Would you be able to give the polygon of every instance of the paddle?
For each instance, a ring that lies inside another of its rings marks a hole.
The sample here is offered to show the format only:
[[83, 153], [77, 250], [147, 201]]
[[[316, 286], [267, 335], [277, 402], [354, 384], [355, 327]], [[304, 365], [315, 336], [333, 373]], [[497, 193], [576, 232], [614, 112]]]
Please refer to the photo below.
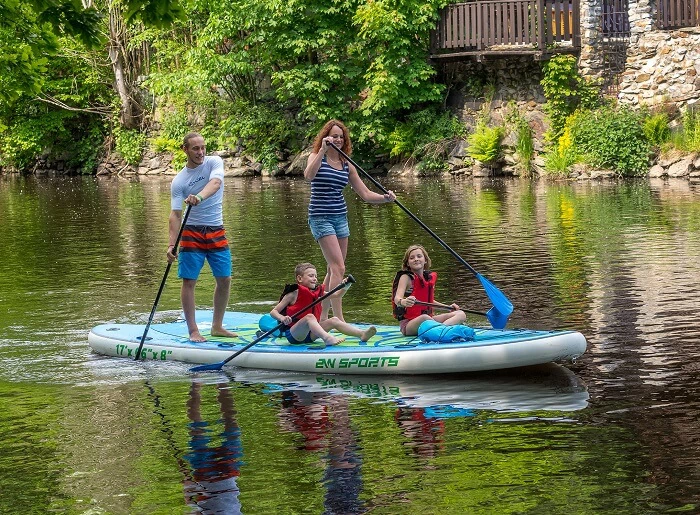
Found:
[[[239, 350], [221, 362], [210, 364], [201, 365], [191, 368], [189, 372], [214, 371], [221, 370], [223, 366], [251, 347], [258, 343], [278, 330], [287, 325], [281, 322], [277, 326], [267, 331]], [[302, 309], [298, 312], [291, 316], [293, 321], [303, 313], [324, 300], [341, 289], [347, 290], [356, 281], [352, 275], [348, 275], [346, 279], [337, 286]]]
[[[485, 315], [494, 328], [500, 329], [505, 328], [509, 317], [513, 310], [513, 305], [505, 295], [492, 283], [486, 278], [480, 274], [428, 227], [408, 209], [397, 200], [393, 201], [398, 206], [434, 238], [459, 261], [470, 270], [481, 283], [487, 295], [493, 304], [493, 306]], [[385, 193], [389, 192], [382, 185], [356, 163], [345, 153], [332, 142], [326, 143], [332, 147], [366, 177], [378, 188]]]
[[[138, 348], [135, 356], [135, 360], [139, 359], [148, 332], [157, 308], [158, 303], [166, 282], [172, 263], [173, 262], [168, 262], [166, 269], [154, 302], [151, 312]], [[173, 254], [176, 253], [182, 234], [185, 225], [191, 211], [192, 205], [188, 205], [185, 212], [184, 217], [174, 244]]]
[[[424, 306], [451, 311], [456, 310], [452, 306], [440, 303], [435, 302], [429, 303], [431, 302], [425, 302], [416, 300], [413, 304]], [[487, 317], [489, 315], [483, 312], [461, 308], [460, 309], [464, 312], [483, 316]]]

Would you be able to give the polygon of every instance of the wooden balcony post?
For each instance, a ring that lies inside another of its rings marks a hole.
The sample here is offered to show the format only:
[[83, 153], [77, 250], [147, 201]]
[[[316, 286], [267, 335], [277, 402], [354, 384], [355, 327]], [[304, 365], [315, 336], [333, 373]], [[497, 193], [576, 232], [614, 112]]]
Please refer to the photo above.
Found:
[[545, 49], [546, 29], [545, 18], [545, 13], [546, 5], [545, 0], [537, 0], [537, 33], [536, 37], [537, 45], [540, 51], [544, 51]]

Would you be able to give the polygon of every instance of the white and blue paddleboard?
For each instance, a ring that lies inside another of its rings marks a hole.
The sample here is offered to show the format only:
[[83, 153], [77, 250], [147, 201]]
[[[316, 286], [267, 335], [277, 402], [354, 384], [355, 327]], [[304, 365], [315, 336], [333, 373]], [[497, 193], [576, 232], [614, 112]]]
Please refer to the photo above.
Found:
[[[313, 344], [289, 344], [285, 337], [268, 338], [256, 344], [232, 360], [230, 364], [238, 367], [305, 372], [351, 374], [436, 374], [491, 370], [573, 360], [586, 351], [586, 340], [581, 333], [573, 331], [545, 331], [521, 329], [504, 329], [476, 328], [475, 340], [450, 343], [425, 343], [414, 337], [403, 336], [397, 326], [377, 325], [377, 334], [367, 342], [361, 342], [358, 338], [348, 337], [340, 345], [324, 347], [321, 340]], [[212, 337], [209, 333], [213, 312], [200, 310], [196, 315], [200, 333], [209, 340], [203, 343], [189, 341], [186, 323], [182, 320], [151, 324], [140, 358], [144, 360], [179, 361], [198, 364], [220, 363], [260, 335], [258, 321], [262, 315], [249, 313], [227, 312], [224, 318], [224, 327], [237, 333], [237, 338]], [[98, 325], [90, 331], [88, 338], [90, 347], [99, 354], [134, 359], [146, 325], [113, 323]], [[362, 329], [367, 324], [356, 324]]]

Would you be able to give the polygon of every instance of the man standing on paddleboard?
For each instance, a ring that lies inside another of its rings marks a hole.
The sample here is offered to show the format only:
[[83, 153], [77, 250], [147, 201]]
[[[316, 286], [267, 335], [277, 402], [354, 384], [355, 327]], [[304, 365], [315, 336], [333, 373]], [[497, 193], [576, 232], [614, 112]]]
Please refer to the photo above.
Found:
[[[202, 342], [207, 340], [200, 332], [195, 319], [195, 289], [199, 274], [206, 258], [216, 281], [214, 293], [214, 307], [211, 336], [234, 337], [238, 335], [223, 328], [223, 317], [229, 300], [232, 268], [230, 251], [223, 225], [223, 208], [224, 172], [223, 160], [218, 156], [206, 156], [206, 146], [204, 138], [198, 133], [191, 132], [185, 136], [182, 147], [187, 156], [187, 163], [173, 180], [171, 186], [171, 212], [169, 218], [169, 245], [166, 258], [171, 263], [178, 258], [178, 276], [182, 279], [181, 302], [191, 341]], [[183, 203], [192, 206], [181, 237], [179, 253], [175, 246], [181, 228]]]

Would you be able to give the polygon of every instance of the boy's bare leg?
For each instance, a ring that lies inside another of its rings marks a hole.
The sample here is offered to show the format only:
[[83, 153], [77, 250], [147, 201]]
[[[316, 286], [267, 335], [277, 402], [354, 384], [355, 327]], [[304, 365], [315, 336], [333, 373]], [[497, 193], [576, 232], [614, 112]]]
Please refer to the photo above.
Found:
[[[315, 318], [313, 320], [309, 320], [308, 325], [310, 329], [311, 333], [313, 337], [320, 337], [324, 342], [328, 346], [336, 345], [346, 340], [343, 338], [338, 338], [330, 334], [325, 330], [323, 325], [327, 323], [333, 319], [329, 319], [320, 324]], [[337, 317], [333, 317], [334, 320]]]
[[325, 330], [330, 331], [331, 329], [335, 329], [343, 334], [356, 337], [365, 342], [377, 333], [376, 327], [371, 326], [364, 330], [343, 321], [336, 317], [334, 317], [321, 322], [321, 325]]

